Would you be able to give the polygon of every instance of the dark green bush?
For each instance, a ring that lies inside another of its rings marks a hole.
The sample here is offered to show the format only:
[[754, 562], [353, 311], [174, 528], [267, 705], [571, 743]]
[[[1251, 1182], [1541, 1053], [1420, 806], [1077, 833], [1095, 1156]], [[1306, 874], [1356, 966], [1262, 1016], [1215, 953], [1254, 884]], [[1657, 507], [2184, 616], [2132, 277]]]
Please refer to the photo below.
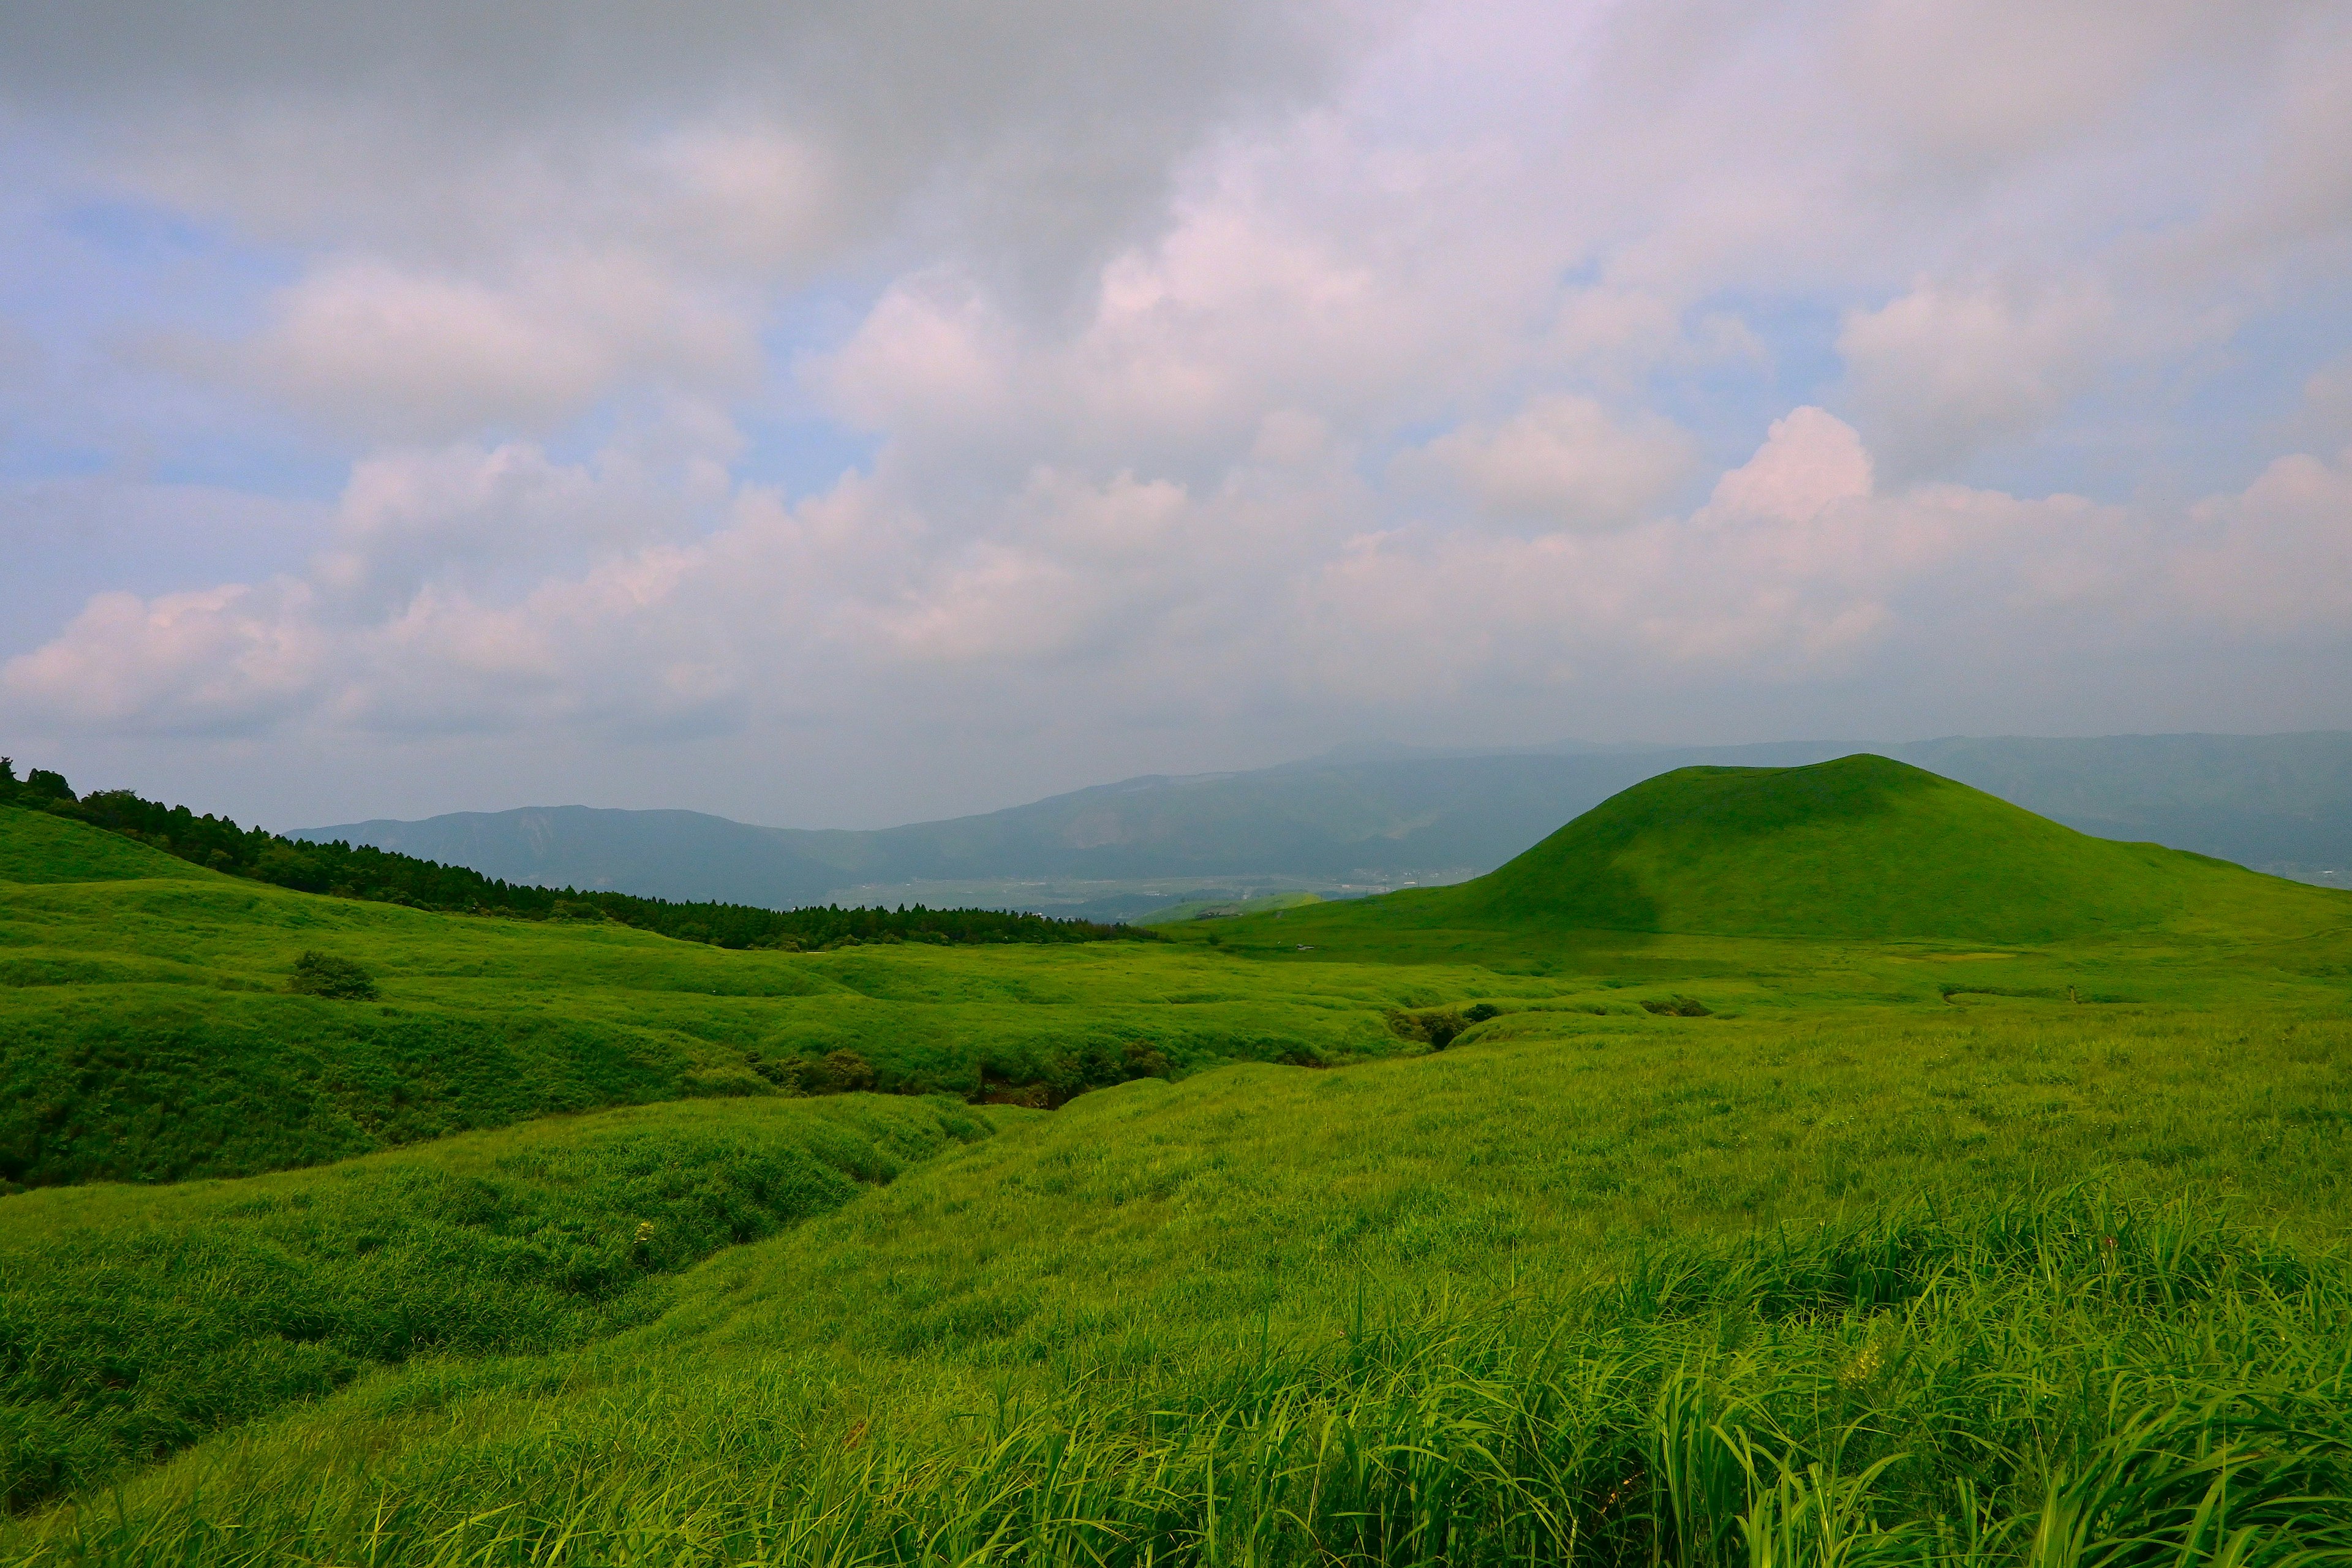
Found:
[[875, 1081], [875, 1070], [864, 1056], [853, 1050], [843, 1049], [828, 1053], [824, 1062], [833, 1085], [841, 1092], [856, 1092], [873, 1089]]
[[1443, 1051], [1470, 1025], [1465, 1015], [1449, 1009], [1435, 1009], [1420, 1012], [1391, 1011], [1387, 1017], [1389, 1027], [1398, 1037], [1423, 1042], [1433, 1051]]
[[287, 988], [295, 993], [338, 999], [375, 1000], [380, 995], [372, 977], [357, 962], [310, 949], [298, 958]]

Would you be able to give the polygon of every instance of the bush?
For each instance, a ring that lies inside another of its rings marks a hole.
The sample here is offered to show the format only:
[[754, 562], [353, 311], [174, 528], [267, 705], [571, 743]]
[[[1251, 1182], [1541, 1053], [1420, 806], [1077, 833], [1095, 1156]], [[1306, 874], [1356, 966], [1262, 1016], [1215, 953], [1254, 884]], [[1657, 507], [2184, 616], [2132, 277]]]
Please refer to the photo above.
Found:
[[1645, 1010], [1654, 1015], [1689, 1017], [1711, 1016], [1711, 1010], [1697, 999], [1677, 995], [1664, 1000], [1651, 999], [1644, 1000], [1640, 1004]]
[[356, 962], [314, 950], [304, 952], [297, 960], [287, 988], [295, 993], [339, 999], [375, 1000], [379, 994], [371, 975]]
[[876, 1080], [875, 1069], [862, 1055], [853, 1050], [842, 1049], [827, 1053], [823, 1064], [826, 1089], [832, 1092], [859, 1092], [872, 1089]]
[[1469, 1022], [1463, 1014], [1443, 1009], [1417, 1013], [1392, 1011], [1386, 1017], [1391, 1032], [1400, 1037], [1426, 1043], [1433, 1052], [1442, 1052], [1468, 1026]]

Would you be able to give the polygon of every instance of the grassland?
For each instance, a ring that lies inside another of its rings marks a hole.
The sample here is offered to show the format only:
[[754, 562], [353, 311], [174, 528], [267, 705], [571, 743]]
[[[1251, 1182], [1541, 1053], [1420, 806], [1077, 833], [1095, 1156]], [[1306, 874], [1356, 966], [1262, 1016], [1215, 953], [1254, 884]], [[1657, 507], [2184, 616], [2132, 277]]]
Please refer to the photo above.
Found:
[[[2041, 920], [1899, 939], [1590, 929], [1535, 910], [1325, 904], [1172, 928], [1179, 942], [1112, 950], [720, 954], [605, 930], [460, 925], [495, 972], [477, 991], [417, 927], [370, 948], [388, 1005], [464, 1016], [533, 988], [591, 1027], [619, 1027], [631, 997], [719, 1054], [749, 1037], [688, 1018], [930, 1018], [939, 1048], [1054, 1024], [1199, 1043], [1191, 1070], [1102, 1088], [1048, 1113], [866, 1096], [726, 1099], [533, 1124], [304, 1172], [164, 1189], [36, 1192], [0, 1199], [11, 1368], [114, 1278], [133, 1306], [85, 1335], [98, 1388], [46, 1394], [58, 1454], [106, 1408], [184, 1408], [177, 1457], [131, 1471], [129, 1437], [62, 1471], [65, 1500], [0, 1526], [0, 1563], [2318, 1563], [2352, 1555], [2352, 900], [2126, 847], [2070, 881], [2100, 919], [2048, 913], [1993, 864], [1947, 900]], [[241, 1407], [206, 1360], [266, 1290], [186, 1287], [215, 1229], [342, 1313], [333, 1331], [268, 1354], [341, 1356], [338, 1375]], [[316, 936], [264, 919], [172, 960], [124, 925], [110, 958], [266, 982]], [[68, 892], [203, 910], [210, 889], [133, 881], [16, 889], [15, 928], [54, 931]], [[383, 1281], [344, 1238], [386, 1231], [412, 1192], [432, 1194]], [[1716, 834], [1715, 859], [1760, 878], [1788, 836]], [[1674, 924], [1670, 855], [1612, 862]], [[500, 1186], [519, 1242], [463, 1217], [475, 1181]], [[694, 994], [681, 982], [720, 973], [826, 983]], [[151, 1348], [121, 1389], [102, 1372], [108, 1333]], [[1308, 1043], [1321, 1068], [1247, 1059], [1246, 1039]], [[89, 978], [94, 1013], [161, 981]], [[683, 1238], [656, 1266], [634, 1255], [641, 1225]], [[356, 1194], [318, 1223], [287, 1205], [300, 1193]], [[630, 1176], [599, 1129], [649, 1139]], [[394, 1301], [408, 1301], [406, 1338], [372, 1338]]]
[[[785, 1070], [845, 1051], [865, 1059], [883, 1090], [1047, 1101], [1125, 1075], [1151, 1054], [1178, 1072], [1239, 1059], [1341, 1060], [1395, 1048], [1384, 1015], [1440, 994], [1426, 977], [1382, 969], [1286, 982], [1204, 952], [1150, 954], [1139, 944], [972, 950], [880, 943], [810, 954], [727, 951], [603, 922], [544, 923], [447, 915], [289, 891], [207, 872], [108, 834], [34, 813], [0, 809], [0, 1182], [20, 1184], [237, 1175], [331, 1160], [541, 1114], [693, 1096], [770, 1093]], [[375, 976], [381, 1000], [366, 1004], [287, 994], [299, 953], [314, 948], [359, 962]]]
[[2273, 1015], [2217, 1029], [2162, 1009], [2119, 1019], [2027, 1004], [1908, 1019], [1854, 1017], [1825, 1035], [1780, 1020], [1628, 1016], [1324, 1072], [1263, 1065], [1108, 1089], [937, 1159], [796, 1230], [722, 1253], [675, 1281], [660, 1319], [581, 1349], [535, 1356], [417, 1358], [279, 1417], [234, 1428], [110, 1494], [20, 1524], [0, 1550], [37, 1561], [951, 1561], [989, 1543], [1059, 1559], [1316, 1561], [1353, 1539], [1367, 1560], [1438, 1562], [1556, 1554], [1573, 1526], [1598, 1557], [1721, 1561], [1759, 1510], [1832, 1505], [1850, 1529], [1874, 1519], [1913, 1548], [1973, 1539], [1985, 1560], [2021, 1560], [2051, 1506], [2095, 1508], [2103, 1489], [2156, 1487], [2193, 1511], [2226, 1463], [2253, 1502], [2344, 1484], [2347, 1138], [2347, 1018]]
[[723, 1247], [751, 1242], [842, 1203], [953, 1142], [985, 1136], [991, 1126], [957, 1103], [863, 1096], [625, 1110], [450, 1139], [430, 1147], [244, 1182], [48, 1189], [10, 1203], [0, 1255], [0, 1501], [17, 1509], [172, 1452], [210, 1429], [332, 1390], [369, 1369], [427, 1352], [548, 1352], [658, 1316], [675, 1273]]
[[1292, 889], [1236, 898], [1203, 899], [1170, 904], [1150, 910], [1145, 919], [1154, 926], [1192, 920], [1227, 919], [1300, 907], [1323, 901], [1321, 895], [1303, 889]]

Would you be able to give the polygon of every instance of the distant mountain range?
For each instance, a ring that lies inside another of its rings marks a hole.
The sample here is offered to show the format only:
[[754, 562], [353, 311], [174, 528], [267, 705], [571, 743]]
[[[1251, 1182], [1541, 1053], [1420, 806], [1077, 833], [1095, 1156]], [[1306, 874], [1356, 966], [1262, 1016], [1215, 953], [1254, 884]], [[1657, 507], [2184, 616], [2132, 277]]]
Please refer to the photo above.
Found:
[[1694, 763], [1795, 766], [1867, 749], [1919, 765], [2101, 837], [2154, 842], [2339, 886], [2352, 868], [2352, 732], [2258, 736], [2172, 735], [2084, 739], [1952, 738], [1892, 746], [1798, 742], [1720, 748], [1590, 748], [1450, 752], [1374, 746], [1251, 772], [1134, 778], [985, 815], [869, 831], [767, 828], [695, 812], [549, 807], [345, 824], [302, 830], [294, 837], [373, 845], [518, 881], [782, 907], [835, 900], [982, 902], [1067, 913], [1124, 914], [1178, 897], [1180, 883], [1208, 896], [1278, 885], [1367, 891], [1409, 880], [1451, 880], [1495, 868], [1608, 796], [1657, 773]]

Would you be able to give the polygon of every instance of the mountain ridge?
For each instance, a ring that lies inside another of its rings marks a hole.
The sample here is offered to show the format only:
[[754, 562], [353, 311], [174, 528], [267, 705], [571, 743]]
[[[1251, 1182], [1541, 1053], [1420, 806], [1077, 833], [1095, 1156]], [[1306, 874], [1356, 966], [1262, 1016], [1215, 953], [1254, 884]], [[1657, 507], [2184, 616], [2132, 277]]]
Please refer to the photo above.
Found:
[[[301, 830], [292, 837], [373, 844], [518, 881], [774, 905], [877, 897], [892, 886], [934, 882], [1290, 878], [1306, 884], [1457, 876], [1495, 868], [1585, 810], [1643, 779], [1685, 765], [1806, 765], [1855, 750], [1834, 742], [1612, 751], [1572, 742], [1548, 747], [1461, 752], [1399, 747], [1357, 761], [1361, 749], [1255, 770], [1133, 776], [991, 813], [875, 830], [770, 828], [700, 813], [567, 806], [451, 814], [412, 823], [385, 819]], [[2315, 731], [2267, 736], [1946, 737], [1877, 749], [2102, 837], [2147, 840], [2265, 868], [2352, 868], [2352, 732]], [[1035, 890], [1005, 886], [1002, 900], [1043, 909]]]

